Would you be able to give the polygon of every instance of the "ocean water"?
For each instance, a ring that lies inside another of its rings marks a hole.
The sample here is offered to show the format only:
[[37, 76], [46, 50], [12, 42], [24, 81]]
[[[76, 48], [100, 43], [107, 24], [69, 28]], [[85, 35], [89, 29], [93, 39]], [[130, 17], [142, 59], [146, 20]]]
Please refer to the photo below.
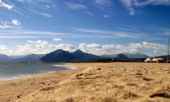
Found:
[[0, 67], [0, 80], [6, 80], [13, 79], [25, 76], [27, 76], [35, 74], [44, 73], [56, 71], [59, 71], [68, 69], [70, 67], [66, 67], [62, 65], [46, 64], [33, 64], [21, 63], [17, 63], [7, 64], [3, 63], [3, 65], [1, 62]]

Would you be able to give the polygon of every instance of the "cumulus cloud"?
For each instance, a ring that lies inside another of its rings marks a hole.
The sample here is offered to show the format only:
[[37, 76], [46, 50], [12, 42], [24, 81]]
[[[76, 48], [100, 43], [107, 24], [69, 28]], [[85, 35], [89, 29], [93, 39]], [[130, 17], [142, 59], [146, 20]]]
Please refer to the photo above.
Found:
[[12, 54], [13, 50], [8, 47], [5, 45], [0, 44], [0, 54]]
[[71, 44], [63, 44], [49, 43], [48, 41], [40, 40], [28, 40], [27, 42], [23, 44], [18, 45], [17, 44], [15, 48], [11, 48], [5, 45], [0, 45], [0, 53], [4, 54], [13, 55], [20, 55], [37, 54], [45, 54], [54, 51], [58, 49], [61, 49], [72, 52], [76, 50], [77, 49], [79, 49], [85, 52], [94, 54], [99, 55], [103, 55], [108, 54], [113, 55], [111, 54], [126, 53], [139, 53], [140, 50], [140, 53], [146, 54], [150, 56], [163, 55], [167, 54], [166, 53], [166, 45], [161, 45], [163, 44], [145, 42], [139, 43], [132, 43], [124, 45], [114, 44], [103, 45], [99, 44], [90, 44], [82, 43], [77, 47]]
[[5, 0], [0, 0], [0, 7], [7, 8], [5, 9], [11, 10], [13, 7], [14, 6], [7, 3], [3, 1]]
[[159, 44], [155, 43], [144, 42], [140, 43], [133, 43], [125, 45], [114, 45], [116, 44], [107, 45], [91, 44], [87, 44], [83, 43], [79, 45], [79, 48], [84, 51], [90, 53], [99, 55], [110, 54], [126, 53], [140, 53], [138, 52], [142, 53], [152, 56], [158, 55], [162, 55], [165, 54], [166, 50], [166, 46], [164, 45]]
[[0, 24], [0, 29], [14, 28], [21, 26], [21, 22], [19, 20], [15, 19], [14, 19], [10, 21], [1, 21]]
[[20, 26], [21, 24], [21, 22], [16, 19], [13, 19], [11, 23], [16, 26]]
[[68, 51], [74, 51], [75, 49], [75, 47], [73, 45], [69, 44], [54, 44], [47, 42], [49, 41], [39, 40], [34, 41], [32, 40], [28, 40], [27, 43], [23, 44], [17, 45], [15, 49], [11, 49], [12, 51], [13, 52], [9, 54], [21, 55], [36, 54], [45, 54], [53, 51], [58, 49], [62, 49]]
[[0, 29], [6, 29], [11, 27], [9, 25], [5, 23], [1, 23], [0, 25]]

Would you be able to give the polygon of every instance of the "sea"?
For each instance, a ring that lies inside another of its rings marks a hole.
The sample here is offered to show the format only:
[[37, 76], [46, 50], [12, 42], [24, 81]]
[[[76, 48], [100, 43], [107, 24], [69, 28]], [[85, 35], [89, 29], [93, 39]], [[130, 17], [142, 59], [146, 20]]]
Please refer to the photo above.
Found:
[[37, 64], [21, 63], [0, 63], [0, 81], [7, 80], [9, 80], [23, 77], [28, 76], [30, 76], [36, 74], [45, 73], [49, 73], [51, 72], [64, 70], [69, 69], [76, 69], [73, 67], [65, 66], [62, 64]]

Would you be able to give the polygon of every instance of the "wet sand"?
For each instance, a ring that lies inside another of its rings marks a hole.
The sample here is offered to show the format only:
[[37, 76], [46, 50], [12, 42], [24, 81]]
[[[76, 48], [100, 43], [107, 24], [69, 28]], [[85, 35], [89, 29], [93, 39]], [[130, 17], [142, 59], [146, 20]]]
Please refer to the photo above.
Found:
[[68, 64], [79, 67], [81, 69], [74, 70], [70, 70], [45, 74], [35, 75], [31, 77], [27, 78], [20, 79], [0, 82], [0, 102], [170, 102], [170, 64], [145, 63], [73, 63]]

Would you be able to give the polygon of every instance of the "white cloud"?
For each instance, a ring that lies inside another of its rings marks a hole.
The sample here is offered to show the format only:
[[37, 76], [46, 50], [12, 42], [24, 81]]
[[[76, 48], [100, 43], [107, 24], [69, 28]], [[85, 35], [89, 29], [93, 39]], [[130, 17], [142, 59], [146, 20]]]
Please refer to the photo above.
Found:
[[67, 2], [65, 3], [67, 7], [73, 10], [84, 10], [88, 9], [88, 7], [82, 4], [69, 2]]
[[12, 28], [16, 28], [21, 26], [21, 22], [19, 20], [15, 19], [14, 19], [10, 21], [1, 21], [0, 24], [0, 29], [5, 29]]
[[0, 29], [5, 29], [10, 28], [10, 26], [6, 24], [0, 24]]
[[5, 9], [11, 10], [13, 7], [13, 5], [8, 4], [2, 0], [0, 0], [0, 7], [7, 8]]
[[149, 5], [170, 5], [170, 0], [142, 0], [144, 1], [140, 0], [121, 0], [122, 2], [129, 11], [130, 16], [131, 15], [134, 15], [135, 13], [135, 8], [137, 7], [141, 7]]
[[17, 45], [15, 51], [16, 52], [12, 52], [17, 55], [18, 55], [22, 54], [20, 55], [36, 54], [45, 54], [53, 51], [59, 49], [68, 50], [66, 51], [71, 51], [75, 50], [75, 47], [73, 45], [69, 44], [52, 44], [46, 41], [41, 40], [31, 41], [33, 40], [28, 40], [27, 43], [21, 45]]
[[[0, 31], [0, 39], [28, 39], [30, 38], [35, 39], [33, 38], [38, 39], [36, 38], [43, 39], [50, 39], [48, 38], [52, 39], [56, 37], [63, 38], [75, 39], [76, 37], [76, 39], [82, 37], [82, 36], [86, 36], [87, 35], [82, 35], [74, 33], [60, 32], [56, 32], [44, 31], [40, 31], [28, 30], [21, 28], [17, 28], [19, 29], [1, 29]], [[1, 25], [0, 27], [1, 28]]]
[[59, 42], [60, 41], [64, 41], [60, 38], [53, 38], [53, 41]]
[[42, 15], [46, 17], [50, 17], [48, 18], [54, 17], [52, 15], [47, 13], [39, 12], [38, 14]]
[[154, 0], [153, 4], [156, 5], [170, 5], [170, 0]]
[[50, 18], [54, 16], [48, 13], [38, 11], [33, 9], [27, 8], [26, 7], [27, 10], [33, 13], [44, 16], [45, 17], [49, 17]]
[[76, 51], [74, 50], [79, 49], [85, 52], [94, 54], [99, 55], [111, 54], [126, 53], [140, 53], [138, 52], [152, 56], [165, 55], [166, 53], [166, 45], [161, 45], [163, 44], [145, 42], [139, 43], [131, 43], [123, 45], [117, 44], [110, 44], [106, 45], [96, 44], [90, 44], [82, 43], [77, 47], [73, 46], [75, 45], [67, 44], [63, 44], [49, 43], [48, 41], [40, 40], [28, 40], [27, 42], [22, 44], [16, 45], [16, 47], [15, 48], [11, 48], [5, 45], [0, 45], [0, 52], [1, 54], [16, 55], [20, 55], [37, 54], [45, 54], [54, 51], [58, 49], [61, 49], [72, 52], [72, 51]]
[[13, 19], [12, 22], [12, 24], [16, 26], [20, 26], [21, 24], [21, 22], [16, 19]]
[[17, 0], [20, 2], [27, 2], [27, 3], [40, 2], [47, 3], [53, 1], [51, 0]]
[[45, 54], [53, 51], [58, 49], [62, 49], [68, 51], [74, 51], [75, 49], [75, 47], [73, 45], [69, 44], [52, 44], [47, 41], [42, 40], [38, 40], [32, 41], [34, 40], [28, 40], [26, 43], [17, 45], [16, 44], [15, 48], [11, 48], [6, 46], [7, 45], [0, 45], [0, 52], [1, 54], [14, 55], [22, 55], [37, 54]]
[[[29, 39], [40, 38], [42, 36], [38, 36], [24, 35], [0, 35], [0, 39]], [[45, 36], [44, 38], [46, 38]]]
[[125, 6], [126, 6], [129, 11], [129, 13], [130, 15], [134, 15], [135, 14], [135, 10], [133, 8], [133, 0], [121, 0]]
[[112, 4], [112, 1], [110, 0], [94, 0], [96, 4], [101, 5], [108, 5]]
[[0, 54], [12, 54], [13, 50], [8, 47], [5, 45], [0, 44]]
[[68, 9], [78, 11], [83, 11], [83, 13], [88, 14], [86, 15], [92, 16], [95, 14], [91, 11], [89, 10], [91, 9], [87, 8], [89, 7], [83, 4], [75, 3], [70, 2], [66, 2], [65, 4]]
[[155, 43], [143, 42], [141, 43], [132, 43], [125, 45], [118, 45], [114, 44], [108, 45], [90, 44], [87, 44], [83, 43], [79, 45], [79, 48], [84, 51], [90, 53], [99, 55], [110, 54], [126, 53], [140, 53], [138, 52], [152, 56], [161, 55], [166, 54], [166, 46], [164, 45], [159, 44]]
[[23, 3], [24, 6], [25, 4], [27, 5], [25, 6], [24, 7], [25, 10], [32, 13], [46, 17], [50, 18], [53, 17], [53, 14], [50, 12], [46, 10], [51, 8], [51, 5], [55, 5], [54, 4], [53, 0], [16, 0], [19, 2]]
[[92, 29], [78, 28], [70, 28], [72, 29], [80, 32], [87, 33], [97, 34], [98, 35], [107, 37], [108, 36], [125, 38], [138, 38], [140, 35], [140, 33], [132, 32], [118, 31], [112, 31], [106, 30]]

